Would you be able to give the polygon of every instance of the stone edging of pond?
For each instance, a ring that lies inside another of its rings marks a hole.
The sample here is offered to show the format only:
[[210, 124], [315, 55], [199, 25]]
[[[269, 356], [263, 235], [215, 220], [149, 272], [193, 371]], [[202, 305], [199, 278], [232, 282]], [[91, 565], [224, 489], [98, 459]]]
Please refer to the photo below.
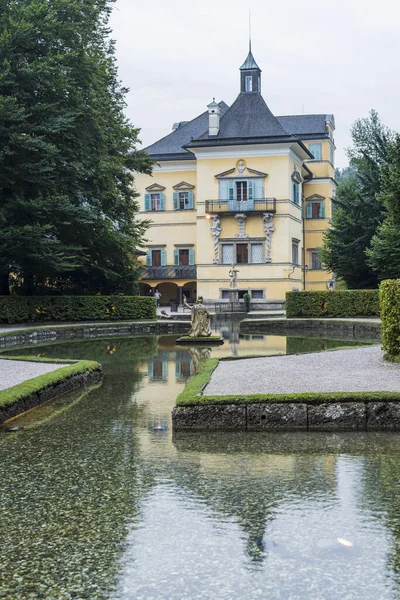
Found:
[[110, 323], [74, 324], [59, 326], [40, 326], [28, 329], [10, 331], [0, 334], [0, 349], [4, 349], [28, 345], [37, 345], [41, 343], [45, 343], [70, 340], [75, 339], [93, 339], [105, 337], [131, 336], [146, 335], [158, 335], [181, 334], [186, 333], [190, 328], [190, 322], [180, 321], [167, 321], [142, 321], [119, 323]]
[[203, 365], [198, 375], [188, 381], [184, 390], [177, 398], [177, 406], [173, 409], [172, 418], [174, 431], [190, 430], [194, 431], [215, 430], [260, 431], [289, 431], [293, 430], [324, 431], [367, 431], [400, 430], [400, 392], [355, 392], [280, 394], [269, 394], [218, 396], [203, 396], [202, 392], [218, 364], [218, 359], [209, 359]]
[[321, 334], [338, 338], [344, 336], [348, 338], [350, 336], [356, 339], [379, 341], [380, 339], [381, 326], [380, 322], [374, 321], [351, 319], [347, 320], [343, 319], [312, 319], [308, 318], [296, 319], [282, 319], [274, 318], [272, 319], [246, 319], [240, 322], [240, 329], [241, 333], [279, 334], [288, 335], [291, 333], [300, 335], [305, 333], [321, 337]]
[[6, 358], [14, 360], [27, 360], [31, 362], [43, 362], [60, 363], [60, 368], [56, 370], [25, 381], [10, 388], [0, 391], [0, 424], [37, 406], [74, 390], [88, 387], [101, 382], [103, 374], [101, 365], [94, 361], [81, 361], [69, 362], [65, 367], [61, 366], [67, 362], [54, 359], [34, 359], [14, 356]]

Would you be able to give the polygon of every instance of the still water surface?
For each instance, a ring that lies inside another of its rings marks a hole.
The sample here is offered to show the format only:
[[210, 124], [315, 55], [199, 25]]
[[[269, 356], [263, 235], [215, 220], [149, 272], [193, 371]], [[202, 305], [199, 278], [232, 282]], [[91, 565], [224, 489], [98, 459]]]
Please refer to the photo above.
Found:
[[[159, 599], [296, 599], [335, 600], [339, 598], [371, 600], [400, 599], [400, 436], [396, 434], [239, 433], [183, 434], [172, 437], [170, 414], [176, 397], [208, 352], [177, 347], [173, 336], [75, 342], [25, 349], [26, 354], [99, 360], [104, 366], [104, 385], [89, 392], [62, 399], [39, 408], [14, 422], [25, 429], [15, 434], [0, 432], [0, 597], [10, 599], [42, 598], [48, 600], [81, 599], [144, 600]], [[266, 336], [241, 336], [227, 326], [225, 346], [214, 349], [212, 354], [271, 354], [328, 349], [346, 344], [342, 341]]]

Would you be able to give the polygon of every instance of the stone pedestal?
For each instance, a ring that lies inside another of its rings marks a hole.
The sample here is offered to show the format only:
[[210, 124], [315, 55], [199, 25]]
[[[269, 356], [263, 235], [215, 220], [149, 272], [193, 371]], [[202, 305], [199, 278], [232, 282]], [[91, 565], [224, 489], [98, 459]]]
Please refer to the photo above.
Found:
[[229, 302], [239, 302], [239, 293], [237, 289], [230, 289], [229, 292]]

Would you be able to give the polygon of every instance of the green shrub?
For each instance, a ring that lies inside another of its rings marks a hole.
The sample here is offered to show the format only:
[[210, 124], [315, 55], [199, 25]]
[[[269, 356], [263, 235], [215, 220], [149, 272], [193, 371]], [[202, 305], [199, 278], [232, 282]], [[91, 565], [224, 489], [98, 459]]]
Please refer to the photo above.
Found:
[[377, 316], [380, 314], [379, 299], [379, 290], [372, 290], [314, 291], [294, 291], [286, 293], [286, 316], [289, 318], [302, 317], [356, 317]]
[[119, 320], [127, 320], [154, 319], [156, 315], [156, 302], [154, 298], [148, 297], [124, 296], [35, 296], [30, 297], [10, 296], [0, 296], [0, 322], [7, 323], [37, 322]]
[[384, 358], [393, 359], [400, 355], [400, 279], [395, 280], [385, 280], [380, 285], [381, 324], [381, 336], [383, 344], [383, 348], [386, 354]]

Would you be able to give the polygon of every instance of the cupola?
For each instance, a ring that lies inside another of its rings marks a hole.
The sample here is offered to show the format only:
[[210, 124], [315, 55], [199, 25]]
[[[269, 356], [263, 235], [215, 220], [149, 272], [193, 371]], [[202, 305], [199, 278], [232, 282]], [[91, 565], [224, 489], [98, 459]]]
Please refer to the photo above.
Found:
[[261, 70], [258, 66], [253, 56], [251, 48], [251, 41], [249, 41], [249, 52], [247, 57], [244, 63], [240, 68], [240, 82], [241, 86], [240, 89], [241, 93], [261, 93]]

